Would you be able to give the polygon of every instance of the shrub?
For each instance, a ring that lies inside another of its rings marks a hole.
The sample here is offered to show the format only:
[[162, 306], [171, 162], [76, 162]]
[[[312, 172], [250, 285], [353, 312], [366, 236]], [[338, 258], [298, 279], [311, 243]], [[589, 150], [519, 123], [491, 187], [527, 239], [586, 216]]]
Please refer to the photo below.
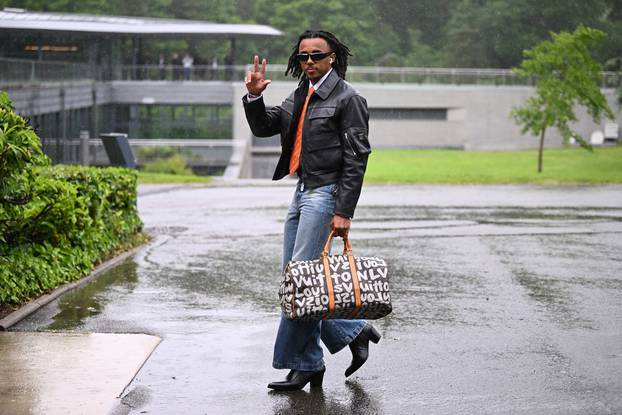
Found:
[[41, 151], [39, 139], [23, 118], [16, 115], [5, 93], [0, 93], [0, 304], [18, 303], [38, 295], [63, 283], [75, 280], [89, 273], [95, 264], [108, 255], [132, 235], [140, 231], [142, 226], [136, 207], [136, 172], [117, 168], [100, 169], [77, 166], [50, 166], [49, 161]]
[[171, 146], [165, 146], [159, 145], [157, 146], [142, 146], [138, 148], [137, 153], [137, 157], [139, 161], [144, 164], [151, 161], [155, 159], [163, 159], [171, 157], [177, 153], [176, 149]]
[[155, 160], [151, 162], [145, 163], [142, 169], [143, 171], [153, 173], [162, 173], [182, 175], [193, 175], [192, 170], [188, 167], [186, 159], [182, 155], [176, 154], [167, 158]]

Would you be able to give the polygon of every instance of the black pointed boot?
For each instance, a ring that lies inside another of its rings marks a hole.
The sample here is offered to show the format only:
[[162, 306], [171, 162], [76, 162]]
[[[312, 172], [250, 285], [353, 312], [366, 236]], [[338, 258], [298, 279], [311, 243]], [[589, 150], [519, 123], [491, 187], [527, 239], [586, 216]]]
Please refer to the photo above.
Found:
[[366, 361], [369, 355], [369, 342], [378, 343], [381, 337], [377, 330], [372, 326], [368, 324], [349, 345], [349, 347], [352, 353], [352, 362], [345, 372], [345, 376], [348, 377], [361, 367]]
[[285, 381], [274, 382], [268, 383], [268, 388], [278, 391], [290, 391], [299, 390], [305, 387], [307, 383], [311, 383], [311, 387], [321, 387], [322, 385], [325, 368], [318, 371], [305, 371], [291, 370], [287, 376]]

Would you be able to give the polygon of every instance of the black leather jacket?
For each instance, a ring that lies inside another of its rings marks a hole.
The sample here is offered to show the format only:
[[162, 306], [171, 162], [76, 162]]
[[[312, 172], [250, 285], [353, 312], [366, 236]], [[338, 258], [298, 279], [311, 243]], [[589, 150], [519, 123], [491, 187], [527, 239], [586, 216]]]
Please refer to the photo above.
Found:
[[[361, 96], [333, 70], [315, 93], [311, 97], [308, 105], [303, 128], [301, 159], [299, 174], [305, 187], [311, 188], [336, 183], [335, 214], [346, 217], [352, 217], [359, 198], [367, 163], [368, 155], [371, 151], [368, 139], [368, 112], [366, 100]], [[253, 134], [258, 137], [268, 137], [280, 133], [282, 152], [272, 180], [279, 180], [289, 174], [289, 163], [299, 117], [308, 89], [308, 80], [304, 77], [298, 88], [279, 106], [266, 110], [262, 97], [249, 103], [245, 95], [243, 99], [246, 116]]]

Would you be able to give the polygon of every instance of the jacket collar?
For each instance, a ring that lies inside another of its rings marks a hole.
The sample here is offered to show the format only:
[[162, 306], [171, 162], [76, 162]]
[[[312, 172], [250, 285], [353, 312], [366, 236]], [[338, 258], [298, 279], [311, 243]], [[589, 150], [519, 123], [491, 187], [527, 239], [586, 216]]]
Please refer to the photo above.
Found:
[[333, 67], [333, 69], [326, 79], [323, 82], [320, 87], [315, 93], [324, 101], [331, 93], [341, 78], [338, 76], [337, 72]]
[[[337, 84], [341, 79], [337, 73], [337, 72], [334, 68], [323, 82], [318, 90], [313, 93], [318, 96], [324, 101], [331, 93]], [[306, 76], [302, 78], [299, 84], [298, 93], [302, 97], [303, 102], [308, 89], [309, 81]]]

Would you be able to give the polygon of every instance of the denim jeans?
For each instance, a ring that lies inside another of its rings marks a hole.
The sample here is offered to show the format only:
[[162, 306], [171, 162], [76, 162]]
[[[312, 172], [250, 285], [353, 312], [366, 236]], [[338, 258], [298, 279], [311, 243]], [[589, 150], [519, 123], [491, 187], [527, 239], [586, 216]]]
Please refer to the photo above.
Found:
[[[320, 343], [320, 338], [331, 353], [336, 353], [352, 341], [367, 324], [361, 320], [343, 320], [297, 321], [289, 320], [282, 315], [274, 348], [273, 367], [277, 369], [291, 369], [311, 371], [321, 370], [324, 366], [323, 353]], [[334, 213], [334, 190], [336, 185], [332, 184], [312, 189], [304, 189], [299, 181], [285, 221], [283, 260], [283, 269], [290, 260], [306, 260], [319, 258], [330, 232], [330, 223]]]

